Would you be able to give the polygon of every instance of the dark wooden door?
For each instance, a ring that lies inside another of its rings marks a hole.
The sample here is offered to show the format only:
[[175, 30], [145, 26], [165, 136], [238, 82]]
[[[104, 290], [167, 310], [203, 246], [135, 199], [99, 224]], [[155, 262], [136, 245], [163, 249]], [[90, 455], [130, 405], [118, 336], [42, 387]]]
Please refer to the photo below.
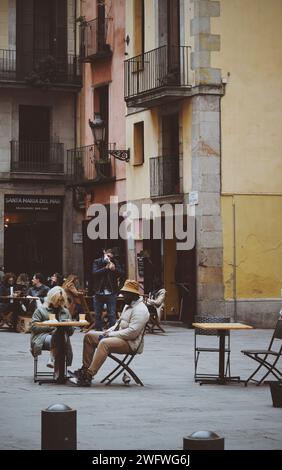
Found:
[[168, 23], [167, 22], [168, 40], [168, 73], [169, 77], [168, 80], [168, 84], [173, 85], [178, 85], [180, 78], [180, 51], [179, 47], [180, 43], [180, 9], [179, 0], [168, 0], [168, 5], [167, 9], [168, 13], [167, 17]]
[[101, 52], [104, 49], [105, 45], [105, 36], [106, 32], [105, 25], [105, 6], [104, 1], [99, 1], [97, 7], [97, 16], [98, 20], [97, 29], [97, 40], [96, 38], [97, 44], [97, 52]]
[[19, 140], [27, 142], [50, 142], [50, 108], [43, 106], [20, 105], [19, 108]]
[[179, 123], [179, 116], [177, 112], [173, 114], [165, 115], [162, 118], [162, 136], [163, 174], [163, 178], [162, 178], [166, 194], [175, 194], [179, 192]]
[[177, 263], [175, 269], [175, 281], [178, 287], [179, 295], [180, 307], [182, 303], [182, 313], [181, 320], [185, 323], [191, 328], [193, 321], [196, 314], [196, 268], [196, 252], [195, 248], [191, 249], [193, 250], [177, 251]]
[[34, 20], [33, 10], [34, 8], [34, 0], [17, 0], [16, 9], [16, 19], [17, 17], [16, 26], [16, 63], [17, 79], [22, 80], [33, 70], [33, 42]]
[[48, 166], [50, 157], [50, 107], [37, 106], [19, 105], [19, 169], [29, 171], [33, 169], [35, 170], [46, 170]]
[[19, 79], [23, 79], [35, 69], [42, 68], [40, 62], [50, 55], [56, 59], [58, 70], [65, 73], [67, 69], [67, 0], [17, 0], [17, 8], [16, 12], [17, 16], [16, 32], [17, 54], [17, 73]]
[[[103, 250], [106, 248], [112, 248], [116, 254], [119, 261], [121, 265], [125, 272], [125, 276], [119, 279], [120, 286], [122, 286], [126, 277], [126, 241], [120, 238], [116, 239], [111, 239], [110, 228], [110, 216], [108, 210], [107, 217], [107, 239], [103, 239], [99, 238], [93, 240], [89, 237], [87, 232], [88, 226], [91, 221], [87, 220], [82, 221], [83, 247], [84, 280], [90, 294], [93, 292], [93, 280], [92, 269], [94, 260], [103, 256]], [[119, 216], [119, 223], [121, 223], [123, 219]]]

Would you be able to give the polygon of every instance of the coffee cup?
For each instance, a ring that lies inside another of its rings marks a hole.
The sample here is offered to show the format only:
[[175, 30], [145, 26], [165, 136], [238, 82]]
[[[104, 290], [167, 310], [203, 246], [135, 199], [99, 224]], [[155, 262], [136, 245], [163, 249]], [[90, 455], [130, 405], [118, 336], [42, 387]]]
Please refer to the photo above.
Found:
[[81, 321], [85, 321], [85, 314], [79, 314], [79, 320]]
[[55, 320], [56, 318], [55, 314], [51, 313], [49, 313], [49, 320]]

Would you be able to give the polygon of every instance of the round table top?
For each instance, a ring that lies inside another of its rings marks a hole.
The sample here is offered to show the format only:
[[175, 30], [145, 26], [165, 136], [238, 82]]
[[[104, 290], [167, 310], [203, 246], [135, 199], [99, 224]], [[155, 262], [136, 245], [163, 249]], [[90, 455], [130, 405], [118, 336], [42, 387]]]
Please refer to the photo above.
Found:
[[34, 325], [41, 327], [62, 327], [60, 326], [65, 327], [71, 326], [73, 327], [77, 326], [80, 327], [89, 326], [89, 322], [85, 321], [87, 320], [75, 321], [64, 321], [60, 322], [53, 320], [47, 320], [49, 321], [38, 322], [34, 322]]
[[253, 327], [252, 326], [240, 323], [233, 322], [227, 323], [222, 323], [192, 323], [192, 325], [196, 328], [209, 330], [213, 329], [220, 330], [238, 330], [249, 329], [253, 329]]
[[19, 300], [23, 301], [24, 300], [37, 300], [41, 299], [39, 297], [29, 296], [19, 296], [16, 295], [12, 296], [0, 296], [0, 299], [6, 299]]

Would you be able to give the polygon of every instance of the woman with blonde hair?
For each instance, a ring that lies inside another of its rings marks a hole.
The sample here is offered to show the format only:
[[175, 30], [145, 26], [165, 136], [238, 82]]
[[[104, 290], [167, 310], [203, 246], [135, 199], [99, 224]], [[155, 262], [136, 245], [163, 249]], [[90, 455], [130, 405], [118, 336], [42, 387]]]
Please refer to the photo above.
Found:
[[[31, 330], [31, 351], [34, 356], [40, 355], [43, 350], [50, 350], [50, 357], [47, 363], [47, 367], [53, 368], [55, 363], [56, 353], [57, 334], [58, 332], [57, 328], [48, 326], [40, 327], [35, 325], [35, 322], [41, 322], [50, 320], [53, 315], [55, 315], [56, 320], [61, 321], [71, 320], [71, 316], [67, 307], [68, 301], [66, 293], [62, 287], [58, 286], [50, 289], [43, 305], [39, 306], [35, 311], [32, 317]], [[71, 365], [72, 361], [72, 350], [69, 337], [73, 334], [75, 328], [69, 327], [66, 328], [67, 340], [66, 356], [67, 362], [67, 366]]]

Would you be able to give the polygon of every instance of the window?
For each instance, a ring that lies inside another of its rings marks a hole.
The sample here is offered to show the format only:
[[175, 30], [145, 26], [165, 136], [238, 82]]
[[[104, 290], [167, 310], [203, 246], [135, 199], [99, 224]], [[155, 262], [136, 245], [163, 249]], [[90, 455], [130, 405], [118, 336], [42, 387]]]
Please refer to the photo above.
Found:
[[144, 162], [144, 122], [142, 121], [143, 122], [138, 122], [134, 124], [134, 155], [133, 164], [137, 166], [138, 165], [142, 165]]
[[101, 115], [101, 119], [105, 122], [105, 141], [108, 145], [108, 141], [109, 135], [108, 136], [109, 122], [109, 89], [108, 85], [107, 85], [95, 88], [94, 93], [94, 111], [95, 113], [99, 113]]
[[140, 55], [144, 53], [144, 0], [134, 0], [134, 55]]

